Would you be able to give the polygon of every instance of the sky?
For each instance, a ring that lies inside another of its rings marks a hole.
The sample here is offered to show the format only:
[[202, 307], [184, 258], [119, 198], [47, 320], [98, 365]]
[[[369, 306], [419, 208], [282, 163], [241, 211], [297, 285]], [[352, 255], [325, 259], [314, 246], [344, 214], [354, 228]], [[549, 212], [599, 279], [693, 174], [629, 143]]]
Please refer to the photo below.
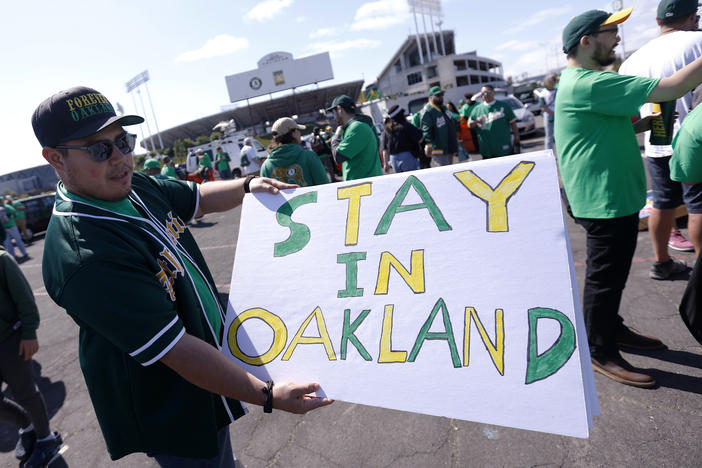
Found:
[[[198, 1], [184, 0], [61, 0], [37, 0], [30, 2], [6, 2], [0, 22], [0, 62], [3, 66], [0, 90], [0, 132], [5, 143], [0, 160], [0, 175], [45, 163], [31, 126], [31, 115], [40, 102], [58, 91], [79, 85], [95, 88], [128, 113], [142, 114], [137, 96], [128, 94], [124, 83], [145, 70], [149, 71], [148, 96], [142, 91], [150, 129], [144, 124], [135, 133], [148, 135], [195, 119], [217, 113], [230, 104], [224, 77], [256, 68], [259, 59], [274, 51], [287, 51], [297, 58], [329, 50], [335, 78], [319, 86], [362, 79], [371, 84], [409, 34], [414, 34], [414, 21], [405, 0], [343, 1], [281, 0]], [[493, 4], [471, 0], [442, 0], [442, 29], [455, 31], [457, 53], [472, 52], [501, 61], [506, 76], [535, 75], [566, 64], [561, 42], [562, 29], [571, 18], [589, 9], [613, 10], [612, 3], [594, 0], [505, 0]], [[631, 18], [622, 25], [625, 50], [633, 50], [658, 34], [655, 19], [658, 0], [623, 0], [624, 8], [635, 7]], [[150, 95], [156, 119], [147, 103]]]

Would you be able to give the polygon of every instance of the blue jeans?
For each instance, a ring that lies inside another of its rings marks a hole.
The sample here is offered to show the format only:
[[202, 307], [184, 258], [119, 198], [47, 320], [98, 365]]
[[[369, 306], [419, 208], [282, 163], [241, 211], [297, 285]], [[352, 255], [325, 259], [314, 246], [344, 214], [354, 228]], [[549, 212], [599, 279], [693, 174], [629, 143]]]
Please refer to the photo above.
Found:
[[544, 148], [547, 149], [553, 149], [555, 145], [554, 144], [554, 120], [549, 118], [549, 115], [545, 113], [542, 113], [544, 122], [544, 129], [545, 133]]
[[215, 457], [206, 459], [181, 457], [161, 454], [146, 454], [155, 459], [158, 464], [164, 468], [235, 468], [235, 461], [230, 439], [229, 430], [229, 426], [225, 426], [224, 428], [220, 429], [217, 435], [218, 443], [220, 450], [219, 454]]
[[416, 170], [418, 169], [418, 161], [409, 151], [405, 151], [397, 154], [390, 154], [390, 162], [395, 172], [397, 173]]

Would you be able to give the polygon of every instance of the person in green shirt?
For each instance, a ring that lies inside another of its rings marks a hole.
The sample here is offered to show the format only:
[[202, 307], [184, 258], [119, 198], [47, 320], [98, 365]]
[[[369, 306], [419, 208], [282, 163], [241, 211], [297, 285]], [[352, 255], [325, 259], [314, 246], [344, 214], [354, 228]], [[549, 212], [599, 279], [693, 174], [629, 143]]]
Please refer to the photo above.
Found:
[[[702, 160], [700, 156], [702, 152], [702, 106], [698, 104], [687, 116], [675, 136], [673, 142], [673, 153], [669, 162], [671, 180], [682, 183], [682, 189], [685, 194], [685, 199], [690, 201], [687, 205], [688, 215], [688, 233], [693, 244], [696, 255], [700, 255], [702, 244]], [[700, 93], [696, 90], [695, 95]]]
[[157, 159], [153, 158], [147, 158], [144, 163], [144, 174], [156, 178], [161, 179], [166, 177], [161, 174], [161, 165]]
[[12, 199], [11, 202], [12, 206], [16, 211], [16, 215], [15, 222], [17, 226], [22, 238], [24, 242], [30, 242], [32, 236], [31, 231], [27, 230], [26, 223], [26, 219], [25, 208], [21, 201], [16, 199]]
[[348, 96], [340, 95], [335, 98], [327, 111], [332, 112], [339, 125], [331, 141], [331, 149], [336, 161], [342, 165], [343, 180], [353, 180], [370, 177], [378, 176], [383, 174], [380, 157], [378, 151], [378, 137], [365, 116], [356, 114], [355, 102]]
[[40, 349], [36, 331], [39, 325], [40, 318], [31, 287], [13, 257], [0, 246], [0, 385], [4, 380], [12, 393], [12, 400], [0, 394], [0, 421], [11, 424], [19, 428], [19, 439], [15, 448], [15, 457], [21, 461], [20, 466], [34, 467], [45, 466], [56, 457], [63, 441], [59, 433], [51, 431], [45, 402], [35, 383], [32, 368], [32, 356]]
[[[3, 217], [2, 225], [6, 232], [6, 236], [3, 243], [5, 250], [19, 260], [23, 261], [29, 258], [22, 237], [16, 224], [17, 210], [12, 206], [11, 197], [7, 196], [4, 200], [4, 204], [2, 208], [5, 214]], [[17, 257], [14, 252], [14, 247], [13, 240], [19, 249], [22, 255], [21, 257]]]
[[520, 140], [519, 131], [516, 123], [517, 119], [511, 108], [507, 103], [495, 99], [495, 91], [493, 85], [484, 85], [481, 90], [482, 103], [475, 105], [470, 114], [469, 127], [477, 128], [478, 138], [480, 142], [480, 152], [484, 159], [519, 153]]
[[650, 116], [632, 125], [630, 116], [638, 114], [639, 107], [645, 102], [663, 102], [677, 99], [702, 82], [702, 57], [669, 77], [658, 79], [620, 75], [600, 70], [616, 61], [615, 48], [620, 41], [617, 25], [626, 20], [633, 10], [629, 8], [613, 14], [598, 10], [591, 10], [573, 18], [563, 30], [563, 50], [567, 55], [568, 67], [562, 72], [555, 108], [555, 138], [558, 160], [564, 187], [574, 218], [587, 232], [587, 264], [583, 297], [583, 308], [593, 369], [618, 382], [634, 386], [648, 388], [655, 386], [655, 379], [627, 363], [619, 353], [620, 347], [648, 350], [665, 348], [660, 340], [635, 333], [623, 324], [618, 310], [636, 246], [638, 231], [638, 212], [644, 206], [646, 197], [646, 180], [640, 150], [635, 134], [650, 128]]
[[173, 179], [179, 179], [179, 178], [175, 169], [173, 161], [170, 157], [165, 157], [163, 160], [163, 166], [161, 169], [161, 175], [166, 178]]
[[216, 148], [217, 153], [215, 162], [217, 170], [221, 179], [223, 180], [227, 180], [231, 178], [231, 170], [229, 164], [231, 159], [228, 153], [224, 151], [220, 146]]
[[[224, 325], [225, 311], [212, 276], [186, 222], [196, 216], [229, 210], [241, 205], [246, 192], [276, 193], [295, 186], [272, 179], [256, 177], [198, 184], [179, 180], [159, 180], [134, 171], [133, 154], [137, 136], [124, 131], [123, 126], [140, 124], [144, 118], [132, 115], [117, 116], [108, 99], [96, 90], [80, 86], [62, 91], [41, 102], [32, 116], [32, 124], [44, 158], [59, 174], [55, 208], [46, 233], [42, 272], [47, 293], [80, 327], [79, 353], [81, 369], [111, 458], [115, 460], [134, 452], [145, 452], [163, 466], [235, 466], [229, 435], [229, 424], [246, 413], [242, 401], [263, 406], [266, 413], [275, 408], [301, 414], [332, 402], [325, 398], [312, 398], [308, 395], [320, 389], [319, 383], [263, 382], [224, 356], [220, 350], [227, 337]], [[84, 114], [72, 113], [74, 101], [83, 103]]]
[[277, 145], [272, 150], [261, 166], [261, 176], [274, 178], [282, 182], [304, 186], [309, 186], [329, 183], [328, 177], [318, 155], [312, 151], [306, 150], [300, 146], [301, 140], [300, 130], [305, 130], [304, 126], [298, 124], [291, 118], [285, 117], [277, 120], [272, 127], [272, 134]]
[[444, 91], [438, 86], [433, 86], [429, 91], [428, 102], [422, 111], [420, 128], [423, 132], [425, 156], [432, 159], [440, 166], [448, 165], [453, 163], [453, 159], [458, 153], [458, 143], [456, 127], [451, 114], [444, 105]]
[[212, 162], [209, 154], [204, 152], [201, 149], [197, 151], [198, 165], [198, 172], [202, 177], [204, 183], [212, 179]]

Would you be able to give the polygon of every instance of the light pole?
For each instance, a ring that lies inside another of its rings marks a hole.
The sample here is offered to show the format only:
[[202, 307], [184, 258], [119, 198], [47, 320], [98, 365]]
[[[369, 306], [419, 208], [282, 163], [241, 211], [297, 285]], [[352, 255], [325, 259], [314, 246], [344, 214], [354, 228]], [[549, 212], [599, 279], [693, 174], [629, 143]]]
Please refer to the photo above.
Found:
[[[626, 60], [626, 51], [625, 47], [623, 27], [623, 23], [619, 25], [619, 34], [621, 38], [622, 56], [622, 60]], [[617, 12], [622, 10], [623, 6], [623, 0], [613, 0], [612, 5], [614, 11]]]

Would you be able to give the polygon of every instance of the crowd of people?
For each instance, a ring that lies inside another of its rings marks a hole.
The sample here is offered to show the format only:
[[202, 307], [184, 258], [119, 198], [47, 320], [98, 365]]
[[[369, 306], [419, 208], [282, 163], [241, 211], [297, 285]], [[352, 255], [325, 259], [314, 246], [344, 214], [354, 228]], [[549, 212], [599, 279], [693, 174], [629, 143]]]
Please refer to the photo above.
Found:
[[[519, 134], [511, 107], [495, 98], [495, 89], [486, 84], [477, 95], [466, 95], [459, 108], [444, 102], [444, 91], [436, 85], [429, 90], [426, 105], [409, 120], [400, 106], [388, 108], [381, 135], [348, 95], [336, 96], [328, 108], [338, 126], [315, 127], [308, 147], [303, 147], [303, 126], [290, 117], [279, 118], [272, 126], [272, 140], [265, 160], [259, 156], [250, 137], [245, 140], [238, 157], [246, 177], [232, 179], [231, 156], [219, 146], [213, 157], [201, 150], [189, 155], [185, 168], [198, 179], [182, 181], [171, 160], [146, 159], [143, 173], [134, 170], [133, 149], [137, 138], [124, 128], [144, 121], [136, 115], [117, 116], [107, 98], [92, 88], [74, 87], [47, 98], [36, 109], [31, 120], [44, 157], [59, 175], [54, 212], [45, 239], [42, 269], [46, 292], [80, 326], [79, 352], [82, 372], [110, 455], [114, 460], [134, 452], [144, 452], [162, 466], [235, 466], [227, 427], [246, 412], [243, 402], [301, 414], [332, 402], [314, 395], [320, 384], [261, 381], [222, 355], [224, 308], [206, 262], [186, 223], [193, 218], [238, 207], [247, 192], [277, 193], [283, 189], [307, 186], [379, 176], [390, 169], [397, 173], [467, 160], [474, 151], [489, 159], [520, 152]], [[659, 339], [636, 332], [625, 325], [618, 311], [638, 238], [639, 211], [647, 200], [645, 171], [635, 133], [648, 131], [659, 116], [647, 103], [677, 102], [677, 127], [671, 144], [645, 146], [654, 194], [654, 215], [650, 222], [656, 260], [650, 271], [652, 279], [667, 279], [689, 268], [666, 252], [673, 230], [670, 210], [682, 202], [687, 204], [692, 245], [699, 257], [702, 210], [702, 106], [695, 107], [691, 91], [702, 82], [702, 32], [698, 32], [697, 0], [661, 0], [658, 10], [660, 35], [629, 58], [619, 74], [602, 70], [614, 62], [620, 24], [628, 19], [631, 9], [612, 14], [594, 9], [574, 17], [563, 30], [563, 49], [569, 63], [559, 79], [548, 75], [540, 101], [544, 117], [545, 147], [554, 148], [572, 215], [587, 233], [587, 258], [583, 308], [593, 369], [618, 382], [647, 389], [657, 384], [651, 376], [624, 361], [620, 349], [655, 350], [666, 348]], [[0, 420], [16, 424], [20, 435], [15, 454], [26, 467], [43, 466], [58, 454], [62, 435], [50, 429], [43, 400], [32, 378], [30, 360], [39, 347], [35, 334], [40, 321], [32, 293], [15, 260], [12, 241], [26, 257], [21, 237], [20, 206], [6, 199], [0, 231], [7, 252], [0, 250], [0, 379], [9, 384], [15, 399], [0, 402]], [[691, 308], [685, 321], [702, 344], [697, 298], [701, 273], [699, 258], [682, 302]], [[77, 120], [70, 111], [73, 101], [92, 107]], [[643, 115], [632, 124], [631, 116]]]

